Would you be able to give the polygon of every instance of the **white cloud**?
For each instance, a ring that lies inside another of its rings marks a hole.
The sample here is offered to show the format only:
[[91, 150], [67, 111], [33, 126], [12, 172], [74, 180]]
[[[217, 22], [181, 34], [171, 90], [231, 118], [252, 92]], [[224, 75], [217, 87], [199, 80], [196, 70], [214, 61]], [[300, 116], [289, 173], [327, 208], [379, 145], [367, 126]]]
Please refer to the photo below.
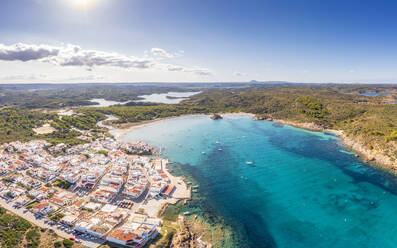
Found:
[[56, 56], [49, 56], [41, 61], [47, 62], [62, 66], [84, 66], [88, 68], [92, 68], [96, 66], [104, 66], [119, 67], [127, 69], [135, 68], [136, 69], [145, 69], [154, 67], [154, 61], [149, 58], [139, 58], [132, 56], [128, 56], [116, 53], [93, 50], [85, 50], [78, 46], [74, 45], [68, 45], [61, 48], [59, 54]]
[[151, 51], [150, 51], [153, 56], [164, 57], [169, 58], [173, 58], [174, 56], [174, 55], [169, 53], [165, 50], [160, 48], [152, 48]]
[[0, 60], [7, 61], [22, 61], [24, 62], [32, 60], [37, 60], [54, 56], [57, 56], [60, 52], [60, 47], [55, 47], [44, 45], [29, 45], [21, 43], [19, 43], [9, 46], [0, 44]]
[[104, 76], [96, 75], [86, 75], [88, 76], [84, 76], [70, 77], [65, 79], [61, 79], [57, 81], [91, 81], [96, 80], [100, 81], [106, 78]]
[[210, 76], [214, 74], [208, 69], [206, 68], [187, 68], [186, 67], [185, 72], [195, 73], [194, 74], [202, 76]]
[[29, 80], [37, 80], [46, 79], [47, 77], [46, 75], [42, 74], [13, 74], [11, 75], [7, 75], [0, 77], [0, 80], [11, 81]]
[[53, 76], [49, 78], [47, 75], [41, 74], [9, 74], [11, 75], [7, 75], [0, 77], [0, 80], [3, 81], [17, 82], [24, 81], [33, 81], [37, 82], [45, 80], [47, 81], [54, 82], [62, 82], [75, 81], [73, 82], [80, 81], [102, 81], [107, 78], [101, 75], [84, 75], [80, 76], [62, 77]]
[[152, 48], [150, 51], [150, 52], [154, 57], [159, 58], [175, 58], [183, 56], [184, 52], [184, 51], [181, 50], [176, 53], [170, 53], [163, 49], [159, 48]]
[[249, 75], [246, 73], [241, 72], [237, 71], [236, 70], [233, 74], [236, 76], [241, 77], [245, 77]]
[[192, 73], [201, 76], [210, 76], [214, 74], [207, 68], [201, 68], [197, 67], [189, 68], [182, 66], [168, 64], [164, 64], [161, 66], [165, 67], [166, 70], [173, 72], [183, 72]]
[[155, 57], [150, 57], [146, 56], [142, 58], [111, 52], [83, 49], [79, 46], [70, 44], [57, 46], [45, 45], [34, 45], [20, 43], [8, 46], [0, 43], [0, 61], [20, 61], [24, 62], [31, 61], [37, 61], [65, 67], [69, 66], [78, 67], [84, 67], [90, 71], [96, 67], [116, 67], [126, 69], [158, 69], [168, 71], [191, 73], [203, 76], [213, 75], [208, 68], [199, 68], [195, 67], [191, 68], [183, 66], [167, 64], [163, 64], [158, 61], [156, 57], [165, 58], [174, 58], [180, 56], [184, 52], [180, 52], [173, 54], [169, 53], [163, 49], [159, 48], [151, 48], [151, 54]]

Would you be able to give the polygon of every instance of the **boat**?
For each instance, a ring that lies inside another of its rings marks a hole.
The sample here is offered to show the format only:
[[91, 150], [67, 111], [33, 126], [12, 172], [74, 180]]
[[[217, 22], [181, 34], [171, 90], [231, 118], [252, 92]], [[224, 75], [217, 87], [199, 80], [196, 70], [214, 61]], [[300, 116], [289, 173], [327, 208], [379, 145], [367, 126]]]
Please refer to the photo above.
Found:
[[223, 149], [222, 148], [218, 148], [218, 151], [223, 151]]
[[202, 154], [206, 154], [207, 153], [203, 151]]
[[187, 211], [182, 214], [186, 215], [188, 215], [192, 214], [188, 211]]
[[220, 142], [218, 141], [214, 142], [217, 144], [220, 144]]
[[246, 161], [245, 163], [248, 165], [252, 165], [254, 163], [251, 161]]
[[194, 186], [191, 187], [193, 188], [199, 188], [199, 186], [198, 185], [194, 185]]

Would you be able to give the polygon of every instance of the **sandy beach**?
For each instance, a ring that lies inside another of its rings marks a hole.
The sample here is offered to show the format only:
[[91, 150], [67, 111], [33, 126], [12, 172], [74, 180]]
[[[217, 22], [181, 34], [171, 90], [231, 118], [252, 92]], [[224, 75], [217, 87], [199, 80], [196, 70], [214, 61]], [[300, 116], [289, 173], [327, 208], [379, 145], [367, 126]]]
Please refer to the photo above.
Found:
[[[291, 121], [277, 119], [273, 121], [283, 124], [289, 125], [308, 130], [315, 131], [326, 132], [330, 132], [341, 138], [341, 142], [346, 148], [359, 154], [366, 162], [370, 162], [378, 166], [389, 170], [396, 174], [397, 163], [394, 161], [392, 161], [386, 156], [377, 151], [372, 151], [360, 144], [360, 142], [350, 137], [347, 137], [341, 130], [337, 130], [325, 129], [313, 123], [302, 123]], [[177, 118], [181, 118], [189, 116], [211, 116], [207, 114], [192, 114], [190, 115], [186, 115], [169, 117], [135, 123], [129, 123], [117, 125], [116, 127], [107, 126], [111, 128], [110, 132], [116, 139], [120, 139], [128, 133], [134, 130], [159, 122], [163, 121]], [[222, 116], [244, 115], [253, 117], [255, 115], [250, 113], [239, 112], [237, 113], [222, 113]]]
[[[152, 120], [144, 121], [140, 122], [132, 123], [119, 124], [110, 126], [101, 124], [103, 125], [102, 126], [109, 128], [111, 130], [109, 132], [117, 139], [119, 140], [128, 133], [137, 129], [156, 123], [172, 119], [196, 116], [208, 116], [209, 119], [210, 114], [186, 114], [188, 115], [174, 116], [164, 118], [160, 118]], [[253, 117], [255, 115], [253, 114], [241, 112], [237, 112], [239, 113], [221, 113], [222, 116], [239, 116], [244, 115]]]

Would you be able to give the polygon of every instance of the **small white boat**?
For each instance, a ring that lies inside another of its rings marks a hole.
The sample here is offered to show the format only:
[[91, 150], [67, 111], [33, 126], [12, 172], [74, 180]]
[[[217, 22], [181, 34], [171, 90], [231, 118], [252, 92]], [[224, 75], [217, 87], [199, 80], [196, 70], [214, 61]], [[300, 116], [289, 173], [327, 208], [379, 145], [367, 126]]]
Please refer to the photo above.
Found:
[[252, 165], [254, 163], [251, 161], [246, 161], [245, 163], [248, 165]]
[[203, 151], [202, 154], [206, 154], [207, 153]]
[[218, 148], [218, 151], [223, 151], [223, 149], [222, 148]]
[[187, 211], [182, 214], [186, 215], [188, 215], [192, 214], [188, 211]]
[[221, 142], [217, 141], [214, 143], [218, 144]]

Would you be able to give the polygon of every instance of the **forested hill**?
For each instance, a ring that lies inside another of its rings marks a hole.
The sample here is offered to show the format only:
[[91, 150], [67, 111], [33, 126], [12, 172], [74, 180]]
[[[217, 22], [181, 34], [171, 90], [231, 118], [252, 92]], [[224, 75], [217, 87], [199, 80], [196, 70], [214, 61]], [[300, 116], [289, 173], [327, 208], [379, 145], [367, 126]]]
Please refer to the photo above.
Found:
[[[341, 88], [303, 87], [278, 87], [280, 88], [263, 89], [255, 89], [247, 91], [236, 92], [232, 91], [219, 91], [205, 92], [192, 97], [183, 103], [192, 106], [205, 106], [218, 109], [234, 109], [234, 111], [239, 111], [263, 115], [268, 117], [302, 123], [312, 122], [323, 127], [334, 129], [343, 130], [346, 135], [352, 137], [370, 150], [375, 149], [387, 156], [397, 163], [397, 104], [384, 103], [384, 96], [365, 96], [357, 94], [357, 89], [347, 88]], [[390, 87], [388, 90], [397, 94], [397, 87]]]
[[[73, 107], [74, 115], [61, 117], [56, 114], [57, 109], [66, 107], [59, 103], [65, 101], [64, 95], [71, 101], [75, 98], [86, 101], [90, 97], [102, 95], [109, 99], [118, 100], [117, 96], [123, 95], [123, 99], [132, 99], [137, 96], [137, 92], [170, 90], [170, 87], [151, 89], [147, 86], [134, 87], [123, 85], [125, 91], [114, 86], [102, 86], [92, 93], [88, 90], [91, 86], [80, 86], [86, 90], [79, 91], [79, 86], [63, 91], [58, 88], [54, 91], [50, 89], [31, 91], [21, 94], [20, 98], [38, 91], [36, 97], [29, 100], [20, 100], [24, 104], [17, 106], [4, 106], [0, 111], [0, 142], [7, 142], [15, 140], [27, 140], [43, 138], [53, 143], [63, 142], [67, 144], [73, 144], [85, 142], [77, 138], [81, 135], [78, 130], [89, 130], [99, 133], [104, 132], [95, 125], [99, 121], [104, 119], [107, 113], [118, 117], [115, 123], [137, 122], [159, 118], [201, 113], [206, 114], [217, 112], [248, 112], [276, 119], [291, 121], [299, 123], [314, 123], [322, 127], [343, 130], [346, 135], [353, 138], [370, 150], [375, 149], [397, 162], [397, 104], [386, 103], [383, 101], [397, 99], [397, 86], [339, 85], [316, 85], [282, 86], [272, 85], [268, 87], [262, 85], [246, 87], [235, 86], [218, 89], [216, 85], [208, 88], [201, 93], [193, 96], [177, 105], [129, 103], [129, 106], [114, 106], [101, 108], [87, 107]], [[46, 123], [50, 124], [56, 131], [50, 134], [38, 135], [32, 129]], [[392, 92], [392, 95], [370, 96], [359, 95], [363, 92]], [[31, 100], [41, 98], [39, 103], [27, 104]], [[48, 108], [40, 102], [53, 102]], [[17, 100], [17, 92], [10, 99]], [[7, 101], [8, 97], [4, 95], [3, 101]], [[186, 86], [178, 90], [187, 90]], [[190, 90], [194, 86], [188, 85]]]

